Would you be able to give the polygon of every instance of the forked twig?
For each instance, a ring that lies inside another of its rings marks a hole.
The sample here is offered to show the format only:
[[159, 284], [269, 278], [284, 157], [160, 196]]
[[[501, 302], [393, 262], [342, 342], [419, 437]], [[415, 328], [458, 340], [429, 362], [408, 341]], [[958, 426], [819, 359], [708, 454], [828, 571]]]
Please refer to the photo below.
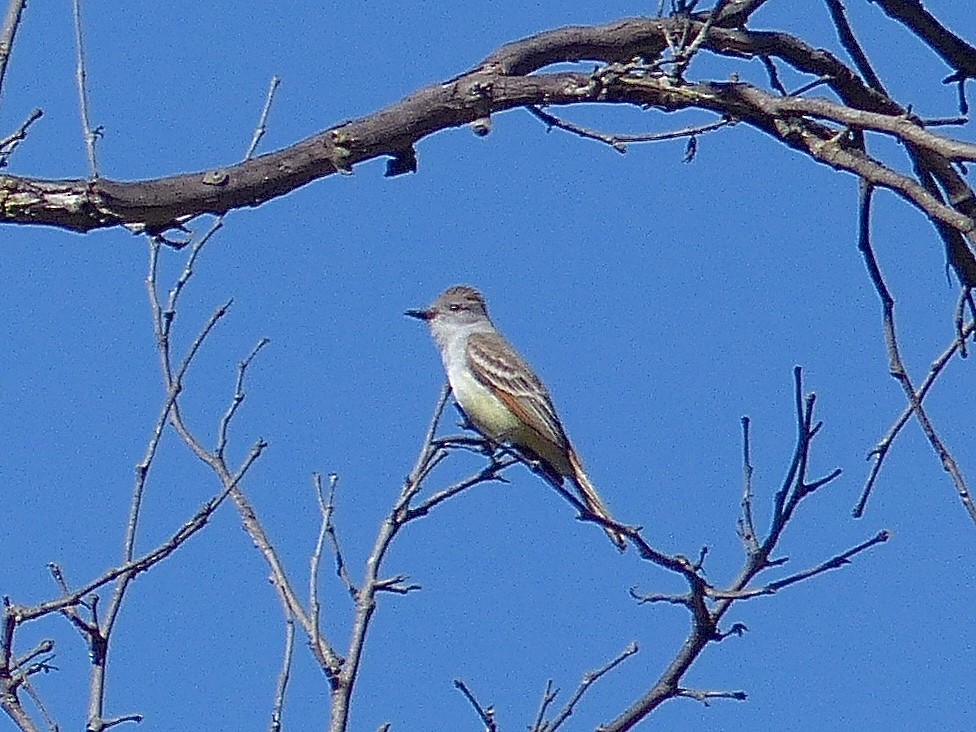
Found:
[[626, 660], [638, 652], [638, 646], [632, 642], [628, 647], [600, 668], [585, 674], [577, 688], [557, 715], [549, 722], [545, 722], [533, 728], [533, 732], [556, 732], [573, 713], [576, 707], [589, 689], [599, 680]]
[[867, 266], [870, 278], [882, 305], [882, 317], [885, 342], [889, 360], [889, 369], [904, 391], [910, 408], [946, 472], [950, 475], [960, 500], [973, 522], [976, 523], [976, 508], [964, 477], [953, 456], [941, 439], [923, 406], [920, 392], [914, 387], [901, 358], [895, 319], [895, 302], [885, 282], [871, 244], [870, 231], [870, 217], [873, 187], [862, 180], [859, 222], [859, 248]]
[[[771, 558], [782, 536], [803, 500], [836, 479], [840, 473], [837, 469], [820, 478], [811, 478], [808, 474], [810, 446], [823, 424], [814, 420], [815, 395], [804, 394], [801, 369], [794, 370], [794, 399], [797, 433], [795, 448], [782, 485], [775, 495], [770, 525], [765, 536], [749, 541], [744, 539], [745, 559], [738, 576], [725, 588], [715, 588], [709, 584], [702, 572], [702, 559], [696, 565], [687, 560], [676, 570], [689, 582], [689, 592], [679, 595], [657, 594], [643, 595], [632, 589], [631, 593], [639, 602], [675, 604], [686, 607], [692, 616], [692, 629], [672, 661], [651, 688], [611, 722], [600, 728], [606, 732], [623, 732], [630, 729], [668, 699], [683, 695], [704, 702], [717, 698], [744, 699], [744, 692], [716, 692], [687, 689], [681, 686], [681, 681], [693, 663], [708, 645], [745, 631], [742, 623], [735, 623], [727, 630], [721, 630], [720, 624], [735, 602], [772, 593], [793, 584], [825, 573], [849, 562], [851, 558], [887, 540], [889, 532], [884, 532], [809, 569], [757, 587], [751, 585], [759, 574], [782, 564], [784, 560]], [[752, 472], [749, 421], [743, 420], [743, 513], [738, 522], [740, 536], [748, 536], [752, 513]]]
[[[899, 416], [869, 454], [867, 459], [873, 459], [873, 463], [861, 494], [852, 512], [854, 518], [861, 518], [864, 513], [867, 503], [879, 477], [883, 465], [894, 443], [895, 439], [907, 423], [914, 411], [911, 405], [907, 405]], [[966, 340], [976, 331], [976, 321], [971, 321], [962, 327], [955, 338], [930, 366], [928, 374], [918, 388], [918, 398], [921, 403], [957, 351], [962, 355]]]

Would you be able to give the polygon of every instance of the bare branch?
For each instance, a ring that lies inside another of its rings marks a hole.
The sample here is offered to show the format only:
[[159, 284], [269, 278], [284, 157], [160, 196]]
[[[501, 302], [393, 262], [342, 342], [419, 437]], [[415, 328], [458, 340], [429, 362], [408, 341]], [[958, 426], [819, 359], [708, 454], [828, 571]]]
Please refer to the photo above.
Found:
[[269, 726], [269, 732], [280, 732], [282, 728], [282, 720], [285, 696], [290, 678], [295, 635], [294, 617], [288, 616], [285, 620], [285, 646], [282, 663], [282, 667], [278, 677], [271, 718]]
[[[681, 680], [693, 663], [709, 644], [743, 632], [746, 627], [736, 622], [726, 633], [719, 630], [721, 621], [736, 601], [773, 593], [778, 588], [816, 576], [845, 563], [853, 556], [886, 540], [888, 535], [884, 532], [865, 542], [824, 562], [813, 569], [785, 578], [781, 585], [749, 589], [750, 582], [763, 571], [783, 562], [770, 557], [800, 503], [816, 489], [836, 477], [837, 470], [822, 479], [812, 480], [807, 477], [808, 457], [812, 441], [819, 431], [821, 423], [815, 423], [813, 418], [815, 399], [812, 394], [804, 396], [801, 371], [798, 367], [794, 371], [794, 400], [796, 412], [797, 436], [794, 454], [783, 485], [774, 498], [773, 516], [767, 535], [759, 542], [756, 551], [746, 550], [746, 558], [738, 576], [727, 588], [717, 589], [710, 586], [700, 573], [700, 569], [686, 560], [681, 572], [689, 582], [690, 590], [686, 595], [639, 595], [632, 589], [631, 594], [642, 602], [661, 602], [686, 606], [692, 614], [692, 629], [672, 661], [651, 688], [612, 721], [601, 728], [604, 732], [623, 732], [630, 729], [668, 699], [680, 695]], [[710, 692], [688, 692], [683, 695], [699, 698], [696, 694], [704, 695], [703, 702]], [[751, 464], [746, 453], [745, 463]]]
[[743, 493], [741, 501], [742, 516], [739, 523], [739, 534], [745, 546], [747, 553], [753, 554], [760, 550], [756, 534], [752, 511], [752, 481], [754, 469], [751, 463], [750, 428], [750, 420], [747, 416], [741, 419], [743, 435]]
[[547, 130], [554, 128], [561, 129], [586, 139], [591, 139], [608, 145], [621, 154], [626, 152], [628, 144], [634, 143], [657, 142], [667, 140], [685, 138], [691, 138], [729, 126], [734, 125], [734, 121], [730, 119], [724, 119], [708, 124], [687, 127], [682, 129], [664, 133], [650, 133], [638, 135], [634, 134], [606, 133], [577, 125], [550, 114], [536, 106], [531, 105], [525, 108], [540, 120], [547, 124]]
[[81, 11], [81, 0], [73, 0], [72, 4], [76, 46], [76, 80], [79, 98], [79, 108], [83, 132], [83, 136], [89, 165], [89, 170], [92, 178], [99, 178], [96, 154], [96, 140], [103, 135], [101, 127], [95, 128], [91, 127], [89, 108], [89, 101], [87, 85], [86, 58]]
[[[224, 168], [151, 181], [124, 183], [109, 181], [41, 181], [7, 176], [0, 187], [6, 202], [0, 209], [5, 221], [59, 226], [83, 231], [122, 224], [156, 234], [204, 213], [218, 213], [267, 201], [321, 177], [350, 170], [357, 164], [381, 156], [415, 160], [414, 143], [433, 132], [463, 125], [517, 107], [590, 103], [635, 105], [671, 111], [698, 108], [749, 124], [819, 161], [895, 191], [940, 225], [972, 237], [976, 198], [949, 162], [976, 159], [976, 145], [934, 135], [891, 99], [865, 85], [859, 76], [830, 54], [789, 35], [724, 27], [729, 8], [752, 8], [762, 4], [720, 3], [719, 18], [703, 33], [713, 16], [623, 20], [599, 26], [562, 28], [505, 45], [473, 69], [449, 81], [428, 87], [373, 115], [339, 125], [286, 149]], [[768, 94], [741, 83], [675, 84], [672, 78], [649, 75], [643, 63], [622, 74], [537, 73], [548, 65], [585, 59], [626, 67], [636, 59], [654, 59], [681, 38], [701, 39], [701, 48], [720, 55], [779, 58], [803, 73], [827, 80], [843, 103]], [[842, 140], [846, 128], [881, 131], [911, 144], [938, 185], [947, 191], [949, 205], [932, 191]], [[952, 261], [964, 282], [976, 281], [976, 257], [956, 245]], [[827, 120], [841, 128], [821, 125], [815, 119]]]
[[576, 690], [564, 706], [552, 721], [546, 724], [541, 728], [546, 732], [554, 732], [561, 727], [572, 714], [587, 691], [601, 678], [620, 665], [626, 660], [638, 652], [637, 643], [631, 643], [627, 648], [606, 664], [600, 668], [585, 674]]
[[223, 459], [228, 439], [228, 432], [230, 424], [233, 418], [245, 397], [243, 385], [247, 370], [254, 359], [262, 349], [270, 342], [268, 338], [261, 338], [246, 358], [238, 364], [238, 373], [233, 397], [230, 405], [220, 421], [218, 429], [218, 440], [215, 454]]
[[492, 707], [484, 708], [476, 699], [465, 683], [459, 679], [453, 681], [455, 688], [459, 689], [475, 710], [484, 724], [487, 732], [498, 732], [498, 727], [494, 717], [494, 711]]
[[744, 701], [748, 698], [745, 691], [713, 691], [679, 688], [677, 691], [677, 696], [690, 698], [700, 702], [705, 706], [709, 706], [709, 700], [717, 698]]
[[276, 92], [281, 82], [280, 76], [273, 76], [270, 83], [264, 106], [262, 110], [250, 144], [243, 159], [248, 160], [252, 158], [260, 141], [266, 133], [266, 126]]
[[953, 456], [943, 443], [923, 406], [919, 393], [915, 388], [902, 361], [897, 337], [894, 308], [895, 302], [884, 280], [870, 241], [870, 210], [872, 187], [862, 183], [861, 223], [860, 227], [859, 248], [866, 263], [871, 280], [882, 304], [882, 316], [885, 341], [889, 359], [889, 371], [903, 388], [910, 406], [922, 430], [946, 471], [950, 474], [959, 497], [972, 521], [976, 524], [976, 508], [965, 480]]
[[544, 726], [544, 721], [547, 710], [552, 704], [558, 694], [559, 690], [554, 688], [552, 680], [550, 678], [547, 682], [535, 721], [529, 729], [529, 732], [545, 732]]
[[0, 168], [6, 167], [10, 158], [21, 142], [25, 140], [29, 129], [33, 124], [43, 116], [43, 111], [35, 108], [17, 130], [1, 140], [0, 141]]
[[[886, 458], [897, 436], [913, 414], [913, 408], [909, 403], [868, 456], [873, 462], [872, 466], [861, 495], [851, 514], [856, 518], [862, 517], [868, 500], [879, 476]], [[962, 353], [967, 339], [976, 331], [976, 321], [971, 321], [963, 327], [949, 346], [930, 366], [928, 374], [920, 386], [917, 394], [919, 402], [923, 401], [934, 384], [953, 356], [958, 352]]]
[[849, 54], [863, 77], [874, 90], [886, 95], [888, 95], [880, 79], [877, 75], [856, 37], [846, 15], [846, 11], [841, 0], [825, 0], [842, 45]]
[[20, 25], [23, 11], [27, 5], [27, 0], [9, 0], [7, 10], [4, 19], [2, 31], [0, 31], [0, 92], [2, 92], [7, 68], [17, 31]]
[[831, 570], [840, 568], [849, 563], [850, 559], [858, 554], [879, 544], [886, 542], [892, 536], [888, 530], [882, 530], [872, 538], [848, 550], [829, 559], [815, 567], [768, 584], [765, 588], [772, 592]]
[[902, 23], [915, 35], [934, 50], [949, 66], [957, 70], [957, 74], [946, 79], [946, 83], [967, 78], [976, 78], [976, 49], [948, 29], [926, 10], [920, 0], [873, 0], [888, 16]]

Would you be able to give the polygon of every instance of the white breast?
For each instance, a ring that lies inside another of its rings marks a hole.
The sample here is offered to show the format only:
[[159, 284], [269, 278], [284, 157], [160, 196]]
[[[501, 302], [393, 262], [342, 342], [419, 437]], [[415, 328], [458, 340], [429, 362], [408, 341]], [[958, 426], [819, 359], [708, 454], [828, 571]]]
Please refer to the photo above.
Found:
[[482, 434], [496, 442], [506, 441], [520, 424], [519, 420], [493, 392], [473, 376], [463, 359], [445, 359], [445, 367], [455, 398], [469, 419]]

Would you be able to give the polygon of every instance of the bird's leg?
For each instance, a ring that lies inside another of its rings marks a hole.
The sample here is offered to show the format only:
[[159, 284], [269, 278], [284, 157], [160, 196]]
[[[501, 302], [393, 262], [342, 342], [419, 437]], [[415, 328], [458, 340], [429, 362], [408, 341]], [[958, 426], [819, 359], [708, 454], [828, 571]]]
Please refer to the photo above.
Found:
[[502, 457], [508, 456], [520, 462], [524, 462], [524, 458], [519, 451], [509, 444], [505, 443], [491, 441], [486, 438], [486, 443], [491, 446], [490, 458], [493, 463], [499, 462]]

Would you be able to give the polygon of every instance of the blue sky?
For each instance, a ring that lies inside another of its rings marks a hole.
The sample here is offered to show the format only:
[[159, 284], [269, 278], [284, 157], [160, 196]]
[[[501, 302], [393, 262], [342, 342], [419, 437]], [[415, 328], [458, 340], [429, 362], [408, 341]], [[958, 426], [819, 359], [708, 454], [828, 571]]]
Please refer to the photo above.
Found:
[[[183, 404], [191, 423], [210, 439], [232, 393], [236, 365], [262, 336], [272, 340], [253, 366], [230, 452], [239, 460], [259, 436], [271, 445], [244, 485], [301, 587], [318, 521], [311, 472], [340, 475], [337, 523], [352, 571], [359, 570], [416, 454], [443, 379], [434, 347], [422, 325], [401, 316], [459, 281], [482, 288], [495, 321], [545, 378], [591, 476], [619, 519], [644, 526], [647, 539], [663, 551], [692, 555], [708, 544], [708, 575], [718, 584], [734, 576], [743, 559], [735, 528], [741, 481], [740, 417], [751, 415], [758, 514], [763, 525], [794, 445], [791, 368], [800, 363], [826, 425], [814, 448], [813, 474], [844, 468], [844, 476], [804, 505], [781, 545], [790, 571], [806, 568], [888, 527], [894, 539], [841, 570], [732, 610], [750, 632], [706, 651], [685, 681], [694, 688], [746, 690], [747, 703], [671, 701], [646, 725], [675, 730], [973, 728], [972, 525], [916, 426], [909, 426], [893, 451], [865, 519], [849, 518], [869, 466], [864, 457], [903, 407], [903, 395], [888, 373], [877, 301], [856, 248], [856, 181], [792, 154], [743, 124], [700, 139], [696, 161], [683, 164], [684, 142], [632, 147], [626, 155], [543, 127], [525, 111], [498, 116], [487, 139], [456, 129], [419, 143], [419, 173], [386, 180], [379, 160], [251, 210], [233, 213], [196, 268], [177, 320], [177, 343], [186, 346], [217, 304], [235, 301], [187, 381]], [[387, 568], [423, 586], [423, 592], [381, 598], [353, 713], [353, 729], [478, 729], [478, 721], [451, 681], [462, 677], [509, 731], [531, 723], [547, 678], [568, 695], [581, 678], [636, 640], [642, 651], [587, 695], [568, 728], [593, 729], [651, 685], [685, 638], [689, 620], [677, 607], [637, 607], [626, 591], [680, 592], [679, 580], [614, 548], [526, 470], [517, 468], [509, 485], [481, 486], [414, 525], [399, 540]], [[465, 70], [504, 42], [560, 25], [602, 22], [654, 9], [625, 3], [291, 3], [284, 7], [130, 1], [85, 4], [92, 120], [106, 129], [99, 148], [103, 175], [122, 180], [228, 165], [246, 150], [272, 74], [283, 78], [261, 151], [276, 149]], [[146, 296], [147, 246], [123, 230], [80, 235], [23, 227], [2, 230], [0, 308], [0, 592], [23, 604], [56, 595], [45, 565], [56, 560], [76, 586], [118, 560], [133, 478], [163, 399]], [[228, 504], [206, 530], [134, 586], [112, 645], [108, 712], [145, 712], [144, 730], [266, 728], [283, 642], [282, 616], [264, 566]], [[70, 3], [29, 5], [0, 103], [2, 129], [11, 130], [36, 106], [46, 112], [9, 166], [14, 174], [76, 178], [87, 174], [76, 103]], [[941, 243], [922, 216], [884, 192], [877, 196], [874, 244], [898, 304], [903, 354], [917, 379], [951, 339], [956, 290], [946, 282]], [[892, 95], [928, 118], [957, 114], [955, 89], [938, 83], [949, 71], [871, 4], [850, 2], [851, 16]], [[148, 490], [141, 549], [167, 536], [218, 489], [209, 473], [169, 434]], [[23, 630], [19, 651], [48, 636], [58, 641], [57, 672], [34, 682], [65, 729], [84, 725], [87, 652], [67, 623], [55, 618]], [[973, 476], [976, 403], [967, 361], [955, 361], [931, 396], [930, 412], [968, 475]], [[288, 729], [320, 729], [327, 714], [326, 684], [302, 645], [284, 719]], [[815, 45], [837, 48], [825, 9], [818, 4], [772, 1], [752, 26], [796, 32]], [[705, 118], [629, 110], [573, 109], [567, 118], [619, 131], [667, 130]], [[337, 646], [346, 645], [351, 604], [327, 571], [325, 623]], [[759, 62], [701, 59], [688, 77], [763, 79]], [[964, 37], [976, 39], [976, 20], [957, 3], [932, 1], [925, 4]], [[480, 463], [458, 455], [439, 477], [443, 483]], [[165, 282], [178, 275], [185, 253], [163, 255]], [[901, 160], [897, 147], [878, 148], [889, 161]]]

